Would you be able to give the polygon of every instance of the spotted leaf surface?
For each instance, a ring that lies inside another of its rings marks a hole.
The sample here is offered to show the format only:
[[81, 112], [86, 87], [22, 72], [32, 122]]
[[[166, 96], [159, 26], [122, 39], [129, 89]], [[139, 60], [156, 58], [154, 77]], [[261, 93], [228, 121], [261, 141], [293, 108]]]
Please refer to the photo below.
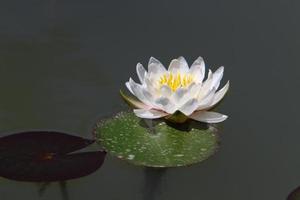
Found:
[[95, 133], [97, 140], [107, 152], [121, 159], [123, 159], [133, 164], [154, 167], [173, 167], [189, 165], [203, 161], [215, 153], [218, 146], [218, 138], [216, 134], [216, 128], [210, 127], [199, 128], [192, 124], [175, 127], [163, 121], [156, 121], [150, 120], [146, 121], [137, 117], [133, 113], [123, 112], [117, 115], [113, 118], [100, 122], [95, 129]]

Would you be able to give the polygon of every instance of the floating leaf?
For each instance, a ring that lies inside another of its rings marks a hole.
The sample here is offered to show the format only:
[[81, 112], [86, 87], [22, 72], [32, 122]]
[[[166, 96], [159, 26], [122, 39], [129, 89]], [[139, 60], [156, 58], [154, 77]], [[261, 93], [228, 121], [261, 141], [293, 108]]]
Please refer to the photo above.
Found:
[[289, 194], [289, 195], [287, 199], [288, 200], [300, 200], [300, 187], [299, 187], [295, 189]]
[[76, 150], [79, 150], [93, 143], [94, 141], [62, 133], [42, 131], [36, 131], [32, 132], [25, 132], [14, 134], [0, 138], [0, 176], [10, 179], [21, 181], [52, 182], [50, 181], [61, 181], [85, 176], [97, 170], [103, 163], [105, 156], [105, 152], [100, 151], [92, 152], [70, 153]]
[[147, 121], [154, 124], [153, 126], [145, 124], [145, 121], [137, 117], [132, 113], [122, 112], [113, 118], [99, 123], [95, 130], [95, 134], [98, 141], [106, 151], [119, 158], [124, 159], [134, 164], [152, 167], [170, 167], [190, 165], [204, 160], [214, 154], [218, 145], [218, 138], [216, 134], [216, 129], [212, 127], [201, 128], [196, 126], [200, 124], [187, 123], [179, 125], [170, 125], [163, 121]]

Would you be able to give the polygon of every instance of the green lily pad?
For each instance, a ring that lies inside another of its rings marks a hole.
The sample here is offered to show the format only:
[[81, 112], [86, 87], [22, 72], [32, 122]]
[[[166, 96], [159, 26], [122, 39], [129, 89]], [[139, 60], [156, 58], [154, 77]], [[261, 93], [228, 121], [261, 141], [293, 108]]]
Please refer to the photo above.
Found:
[[218, 146], [218, 137], [216, 133], [216, 128], [206, 125], [206, 127], [199, 127], [199, 123], [191, 122], [179, 125], [175, 124], [170, 124], [164, 121], [154, 120], [144, 120], [135, 116], [132, 112], [121, 112], [113, 118], [100, 122], [95, 129], [95, 133], [97, 140], [107, 152], [121, 159], [124, 159], [133, 164], [151, 167], [175, 167], [189, 165], [203, 161], [215, 153]]

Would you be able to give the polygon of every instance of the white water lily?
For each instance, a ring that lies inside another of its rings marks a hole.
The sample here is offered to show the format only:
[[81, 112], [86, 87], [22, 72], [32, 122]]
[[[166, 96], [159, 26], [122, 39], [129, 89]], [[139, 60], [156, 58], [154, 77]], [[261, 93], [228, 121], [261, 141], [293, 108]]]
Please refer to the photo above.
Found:
[[130, 78], [126, 85], [129, 90], [139, 101], [130, 101], [137, 109], [134, 109], [134, 112], [138, 117], [152, 119], [165, 117], [166, 118], [178, 122], [183, 122], [188, 118], [207, 123], [216, 123], [224, 121], [228, 116], [215, 112], [208, 111], [222, 99], [226, 93], [229, 87], [229, 80], [222, 89], [218, 90], [223, 75], [224, 67], [219, 68], [213, 73], [209, 69], [207, 77], [204, 81], [205, 73], [205, 64], [202, 57], [198, 57], [191, 66], [190, 69], [184, 57], [180, 57], [171, 61], [168, 70], [156, 59], [151, 56], [148, 66], [148, 73], [145, 69], [139, 62], [136, 67], [137, 74], [140, 80], [141, 84], [136, 83]]

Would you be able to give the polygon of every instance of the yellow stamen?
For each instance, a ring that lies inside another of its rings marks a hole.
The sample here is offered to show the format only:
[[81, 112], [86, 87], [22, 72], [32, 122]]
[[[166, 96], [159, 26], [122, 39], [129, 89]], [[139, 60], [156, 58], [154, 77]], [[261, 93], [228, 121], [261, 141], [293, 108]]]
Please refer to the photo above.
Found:
[[179, 88], [182, 87], [186, 87], [190, 85], [193, 81], [193, 76], [189, 74], [184, 74], [176, 73], [178, 74], [168, 73], [170, 74], [166, 74], [162, 75], [159, 81], [160, 88], [163, 85], [167, 85], [174, 91]]

